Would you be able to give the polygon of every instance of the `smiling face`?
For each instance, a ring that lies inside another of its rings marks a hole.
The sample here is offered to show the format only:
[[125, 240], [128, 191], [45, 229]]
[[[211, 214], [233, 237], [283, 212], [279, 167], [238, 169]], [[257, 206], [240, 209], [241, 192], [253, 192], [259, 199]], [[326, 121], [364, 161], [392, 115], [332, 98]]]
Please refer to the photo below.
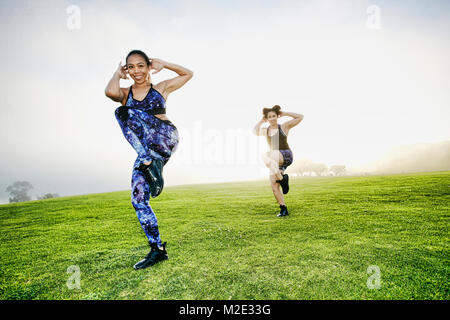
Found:
[[150, 66], [148, 66], [145, 60], [141, 55], [137, 54], [132, 54], [132, 55], [128, 57], [126, 67], [127, 65], [128, 72], [131, 77], [134, 81], [134, 82], [138, 84], [142, 84], [145, 83], [147, 75], [148, 75], [150, 70]]
[[274, 111], [269, 111], [266, 118], [268, 121], [270, 125], [276, 125], [278, 120], [278, 116], [276, 112]]

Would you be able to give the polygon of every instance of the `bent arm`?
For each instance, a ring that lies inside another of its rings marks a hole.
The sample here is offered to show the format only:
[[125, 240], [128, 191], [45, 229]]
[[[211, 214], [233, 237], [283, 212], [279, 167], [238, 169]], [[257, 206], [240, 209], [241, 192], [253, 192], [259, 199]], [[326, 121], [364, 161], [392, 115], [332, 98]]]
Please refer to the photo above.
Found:
[[188, 81], [193, 77], [193, 71], [179, 65], [172, 63], [164, 62], [163, 67], [169, 70], [176, 72], [178, 76], [174, 78], [162, 81], [161, 83], [162, 89], [166, 96], [172, 92], [180, 88]]
[[289, 116], [294, 118], [282, 124], [282, 128], [285, 133], [286, 133], [286, 135], [289, 130], [297, 125], [303, 120], [304, 116], [301, 114], [294, 113], [290, 112], [284, 112], [283, 111], [282, 116]]
[[123, 92], [120, 88], [120, 75], [116, 71], [113, 76], [109, 82], [105, 90], [105, 95], [109, 98], [116, 102], [120, 102], [122, 101], [124, 97], [124, 93]]
[[265, 132], [262, 128], [261, 130], [261, 126], [265, 121], [266, 120], [262, 119], [255, 125], [252, 132], [256, 135], [259, 136], [264, 135], [264, 131]]

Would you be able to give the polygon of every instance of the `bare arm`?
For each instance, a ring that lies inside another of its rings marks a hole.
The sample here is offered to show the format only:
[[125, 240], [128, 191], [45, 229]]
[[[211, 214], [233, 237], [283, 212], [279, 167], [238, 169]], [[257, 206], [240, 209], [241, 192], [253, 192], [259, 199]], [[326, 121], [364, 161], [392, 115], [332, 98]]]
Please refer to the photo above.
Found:
[[265, 135], [265, 130], [263, 129], [261, 129], [261, 125], [265, 122], [266, 122], [266, 120], [263, 115], [263, 118], [257, 123], [253, 129], [253, 133], [258, 136]]
[[286, 122], [281, 125], [283, 131], [287, 134], [291, 128], [292, 128], [297, 125], [303, 120], [304, 116], [301, 114], [294, 113], [290, 112], [282, 112], [281, 116], [289, 116], [294, 118]]
[[117, 102], [121, 102], [124, 98], [124, 94], [120, 87], [120, 79], [128, 79], [125, 69], [125, 67], [121, 65], [121, 61], [116, 71], [107, 85], [105, 89], [105, 95], [112, 100]]
[[167, 62], [156, 58], [151, 58], [152, 65], [152, 69], [156, 70], [151, 74], [155, 74], [164, 68], [175, 72], [179, 75], [174, 78], [162, 81], [158, 85], [162, 94], [167, 97], [170, 93], [180, 88], [189, 80], [193, 77], [193, 72], [186, 68], [179, 65]]

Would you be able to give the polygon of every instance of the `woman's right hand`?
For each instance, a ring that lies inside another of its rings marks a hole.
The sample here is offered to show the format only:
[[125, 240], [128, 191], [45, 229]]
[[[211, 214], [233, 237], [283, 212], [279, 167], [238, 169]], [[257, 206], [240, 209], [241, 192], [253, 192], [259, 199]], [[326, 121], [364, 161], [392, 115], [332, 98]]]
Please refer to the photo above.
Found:
[[119, 65], [116, 71], [116, 73], [121, 79], [125, 79], [125, 80], [129, 79], [128, 76], [128, 71], [126, 66], [122, 66], [121, 62], [119, 62]]
[[267, 122], [267, 118], [263, 115], [261, 120], [260, 120], [262, 123]]

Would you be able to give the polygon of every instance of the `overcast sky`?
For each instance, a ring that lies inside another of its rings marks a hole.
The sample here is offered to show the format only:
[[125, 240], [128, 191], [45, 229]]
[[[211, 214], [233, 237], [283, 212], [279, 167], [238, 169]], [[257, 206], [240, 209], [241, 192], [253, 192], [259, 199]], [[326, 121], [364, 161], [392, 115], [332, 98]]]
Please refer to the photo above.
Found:
[[[2, 47], [0, 65], [2, 71], [0, 128], [1, 132], [0, 202], [7, 202], [6, 187], [17, 180], [28, 180], [35, 186], [34, 196], [49, 192], [70, 195], [130, 189], [131, 172], [136, 154], [123, 136], [114, 116], [114, 110], [120, 105], [105, 97], [104, 90], [119, 63], [131, 49], [139, 49], [154, 57], [182, 65], [194, 71], [194, 77], [184, 87], [170, 95], [167, 101], [167, 116], [179, 129], [181, 143], [164, 170], [166, 185], [207, 182], [258, 179], [267, 175], [259, 155], [266, 149], [265, 140], [251, 135], [251, 130], [261, 116], [261, 108], [279, 104], [284, 110], [304, 114], [304, 121], [290, 132], [289, 141], [295, 159], [306, 158], [329, 165], [343, 164], [350, 168], [362, 168], [395, 146], [450, 139], [450, 67], [450, 8], [449, 1], [370, 1], [364, 0], [282, 1], [0, 1]], [[166, 70], [152, 76], [154, 84], [176, 74]], [[128, 87], [133, 82], [121, 80], [121, 87]]]

